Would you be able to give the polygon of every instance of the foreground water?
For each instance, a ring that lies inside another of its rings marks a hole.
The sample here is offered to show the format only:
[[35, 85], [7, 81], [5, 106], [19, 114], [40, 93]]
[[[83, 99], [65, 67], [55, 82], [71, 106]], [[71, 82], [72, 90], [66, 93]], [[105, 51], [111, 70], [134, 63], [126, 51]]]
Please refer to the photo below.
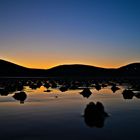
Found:
[[[140, 101], [136, 96], [131, 99], [124, 99], [122, 94], [123, 90], [127, 88], [126, 85], [118, 86], [120, 89], [113, 93], [110, 86], [105, 87], [98, 91], [94, 88], [90, 89], [92, 93], [89, 98], [85, 98], [79, 93], [84, 89], [69, 90], [65, 92], [61, 92], [58, 88], [54, 89], [50, 92], [44, 92], [45, 88], [42, 86], [34, 90], [28, 87], [29, 86], [24, 87], [27, 97], [23, 105], [12, 97], [14, 93], [6, 96], [0, 96], [0, 139], [5, 140], [44, 140], [48, 139], [53, 140], [60, 139], [64, 140], [75, 139], [83, 139], [81, 140], [90, 139], [100, 140], [103, 139], [115, 139], [113, 140], [124, 139], [131, 140], [140, 139], [139, 133], [140, 127]], [[107, 112], [109, 116], [102, 120], [97, 120], [99, 125], [93, 125], [92, 122], [85, 120], [84, 114], [86, 106], [91, 102], [95, 103], [100, 102], [104, 107], [105, 112]]]

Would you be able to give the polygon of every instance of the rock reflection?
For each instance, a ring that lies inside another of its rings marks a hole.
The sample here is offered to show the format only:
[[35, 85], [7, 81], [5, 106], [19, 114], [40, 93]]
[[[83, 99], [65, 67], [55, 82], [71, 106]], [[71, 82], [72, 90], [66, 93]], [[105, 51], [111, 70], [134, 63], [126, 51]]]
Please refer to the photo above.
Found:
[[121, 89], [115, 85], [117, 84], [113, 84], [111, 88], [111, 89], [113, 92], [114, 94], [117, 90]]
[[2, 96], [6, 96], [10, 93], [4, 88], [0, 88], [0, 95]]
[[95, 84], [95, 88], [97, 91], [101, 90], [101, 85], [97, 83]]
[[92, 93], [89, 88], [84, 88], [82, 92], [79, 93], [82, 95], [83, 95], [83, 97], [89, 98]]
[[43, 91], [45, 92], [51, 92], [51, 90], [49, 89], [45, 90]]
[[68, 90], [68, 87], [66, 86], [62, 86], [58, 89], [62, 92], [64, 92]]
[[140, 99], [140, 92], [136, 92], [138, 93], [135, 93], [135, 97], [139, 99]]
[[27, 97], [26, 93], [24, 92], [18, 92], [14, 94], [13, 97], [15, 99], [19, 101], [20, 101], [21, 104], [24, 104], [24, 102]]
[[135, 91], [127, 89], [126, 89], [121, 93], [123, 94], [123, 98], [126, 99], [133, 99], [133, 97], [135, 97], [139, 99], [140, 99], [140, 92], [139, 91]]
[[86, 107], [84, 112], [84, 116], [85, 124], [86, 122], [87, 126], [92, 127], [102, 128], [104, 126], [104, 122], [106, 118], [107, 116], [108, 118], [108, 114], [104, 111], [104, 107], [102, 103], [98, 102], [95, 104], [94, 102], [90, 102]]
[[134, 92], [131, 90], [125, 90], [121, 93], [123, 94], [123, 98], [126, 99], [132, 99], [134, 95]]

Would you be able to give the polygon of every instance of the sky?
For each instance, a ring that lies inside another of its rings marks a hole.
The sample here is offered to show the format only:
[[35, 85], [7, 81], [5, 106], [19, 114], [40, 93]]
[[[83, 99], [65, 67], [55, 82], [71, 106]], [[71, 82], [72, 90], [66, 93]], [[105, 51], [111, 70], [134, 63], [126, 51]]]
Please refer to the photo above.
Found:
[[55, 66], [65, 64], [83, 64], [109, 68], [115, 68], [129, 63], [140, 62], [140, 0], [0, 0], [0, 59], [2, 59], [16, 63], [20, 65], [32, 68], [42, 68], [46, 69]]

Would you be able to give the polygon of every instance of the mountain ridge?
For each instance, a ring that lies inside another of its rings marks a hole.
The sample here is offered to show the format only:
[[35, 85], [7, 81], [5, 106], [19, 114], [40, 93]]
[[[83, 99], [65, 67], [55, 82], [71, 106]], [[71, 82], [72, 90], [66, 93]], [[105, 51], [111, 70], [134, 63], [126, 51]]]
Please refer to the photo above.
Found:
[[60, 77], [72, 77], [70, 76], [79, 77], [111, 77], [124, 76], [128, 77], [133, 76], [140, 77], [140, 63], [136, 62], [137, 63], [131, 63], [127, 65], [119, 67], [120, 68], [105, 68], [88, 65], [80, 64], [66, 64], [57, 66], [47, 69], [37, 69], [24, 67], [8, 61], [0, 59], [0, 77]]

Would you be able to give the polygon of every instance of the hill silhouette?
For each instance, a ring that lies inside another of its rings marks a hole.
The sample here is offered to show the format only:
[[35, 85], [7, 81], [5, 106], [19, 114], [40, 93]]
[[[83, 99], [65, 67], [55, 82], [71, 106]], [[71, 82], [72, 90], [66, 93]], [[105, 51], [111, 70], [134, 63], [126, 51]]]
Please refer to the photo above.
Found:
[[0, 77], [29, 77], [27, 76], [31, 77], [38, 76], [43, 76], [44, 73], [45, 75], [45, 70], [37, 69], [33, 69], [24, 67], [10, 62], [4, 60], [0, 60]]
[[28, 68], [9, 62], [4, 60], [0, 60], [0, 77], [119, 77], [117, 76], [122, 77], [140, 77], [140, 63], [134, 63], [115, 69], [110, 69], [97, 67], [93, 66], [76, 64], [74, 65], [62, 65], [58, 66], [48, 69], [36, 69]]

